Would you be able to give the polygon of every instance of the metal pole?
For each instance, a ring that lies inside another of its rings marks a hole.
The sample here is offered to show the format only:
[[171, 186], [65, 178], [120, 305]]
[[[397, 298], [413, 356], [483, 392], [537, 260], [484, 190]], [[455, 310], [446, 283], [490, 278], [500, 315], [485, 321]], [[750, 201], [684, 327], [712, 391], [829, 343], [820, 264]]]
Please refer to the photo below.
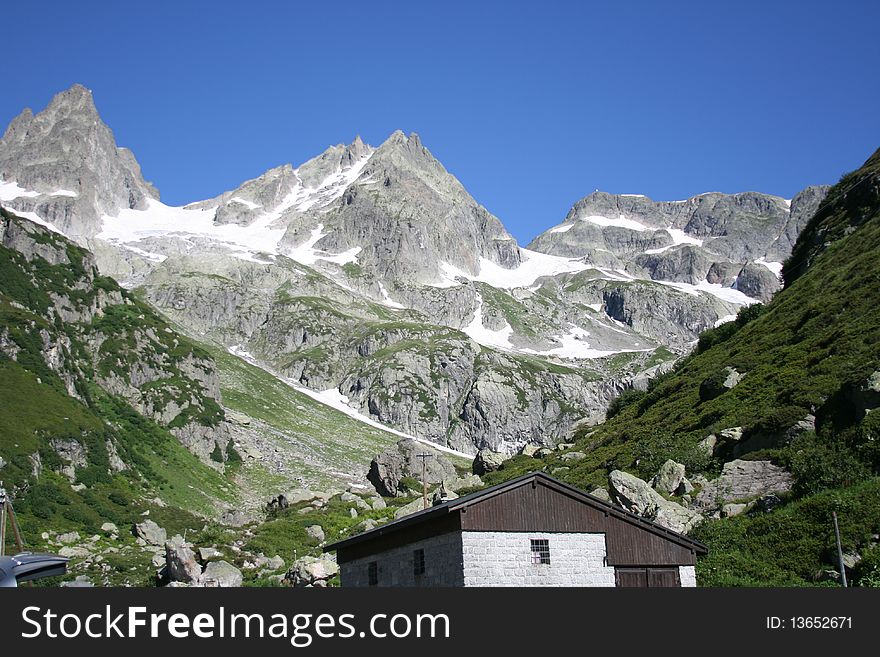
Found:
[[24, 548], [13, 507], [11, 502], [7, 499], [6, 503], [7, 509], [12, 526], [16, 543], [19, 553], [24, 552]]
[[6, 509], [5, 500], [0, 502], [0, 557], [5, 556], [5, 546], [6, 524]]
[[421, 459], [422, 463], [422, 472], [423, 494], [423, 508], [426, 509], [428, 508], [427, 490], [426, 471], [426, 459], [432, 455], [429, 453], [417, 454], [417, 457]]
[[5, 554], [6, 519], [6, 492], [2, 485], [2, 481], [0, 481], [0, 556], [4, 556]]
[[844, 563], [837, 515], [836, 511], [832, 511], [832, 515], [835, 533], [839, 565], [839, 570], [841, 578], [842, 587], [848, 587]]

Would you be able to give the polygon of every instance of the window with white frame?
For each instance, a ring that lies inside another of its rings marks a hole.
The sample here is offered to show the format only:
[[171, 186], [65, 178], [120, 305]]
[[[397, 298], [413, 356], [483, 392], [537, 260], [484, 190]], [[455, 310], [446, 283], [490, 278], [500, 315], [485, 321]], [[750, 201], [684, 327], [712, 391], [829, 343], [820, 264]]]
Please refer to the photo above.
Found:
[[549, 539], [530, 539], [531, 555], [531, 563], [534, 565], [550, 565], [550, 552]]

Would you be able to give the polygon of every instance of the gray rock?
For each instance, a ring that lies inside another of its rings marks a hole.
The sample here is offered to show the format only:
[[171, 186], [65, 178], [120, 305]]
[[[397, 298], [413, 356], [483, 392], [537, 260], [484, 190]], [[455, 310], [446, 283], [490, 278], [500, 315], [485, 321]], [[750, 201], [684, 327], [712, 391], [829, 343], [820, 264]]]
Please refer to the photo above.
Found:
[[372, 530], [379, 525], [372, 519], [367, 518], [356, 526], [355, 531], [356, 534], [363, 533]]
[[474, 474], [480, 476], [499, 469], [506, 459], [505, 455], [484, 448], [477, 453], [472, 464], [472, 470]]
[[569, 461], [578, 461], [586, 458], [586, 454], [582, 452], [578, 451], [573, 451], [571, 452], [564, 453], [560, 456], [560, 460], [568, 462]]
[[110, 522], [106, 522], [101, 525], [102, 531], [108, 534], [118, 534], [119, 532], [118, 527], [114, 523]]
[[394, 515], [395, 519], [398, 519], [416, 512], [421, 511], [425, 508], [423, 499], [419, 497], [414, 500], [400, 507], [396, 510]]
[[721, 476], [707, 483], [700, 492], [695, 501], [696, 506], [705, 509], [718, 509], [725, 503], [750, 498], [760, 497], [769, 493], [784, 493], [790, 491], [793, 481], [791, 474], [767, 461], [734, 460], [726, 463], [723, 467]]
[[723, 505], [721, 509], [721, 517], [723, 518], [736, 516], [742, 514], [754, 505], [753, 503], [729, 503]]
[[668, 460], [663, 463], [651, 482], [652, 487], [659, 492], [669, 494], [675, 493], [684, 480], [685, 472], [685, 466], [672, 460]]
[[223, 556], [221, 552], [215, 548], [209, 547], [199, 547], [198, 550], [198, 558], [202, 563], [206, 563], [212, 560], [217, 559]]
[[221, 560], [209, 562], [201, 576], [201, 582], [203, 586], [232, 587], [238, 587], [242, 586], [243, 578], [241, 571], [230, 563]]
[[646, 482], [628, 473], [618, 470], [613, 470], [609, 475], [610, 493], [613, 501], [624, 508], [655, 522], [673, 531], [686, 534], [704, 519], [700, 514], [673, 502], [667, 500], [658, 493]]
[[372, 506], [361, 497], [349, 492], [345, 492], [340, 497], [341, 501], [350, 503], [354, 503], [357, 508], [364, 510], [369, 510]]
[[186, 544], [178, 535], [165, 543], [166, 571], [166, 577], [172, 581], [190, 583], [197, 582], [201, 579], [202, 570], [190, 545]]
[[571, 467], [563, 466], [561, 467], [556, 467], [551, 470], [551, 475], [555, 477], [561, 476], [570, 471]]
[[574, 447], [574, 443], [560, 443], [555, 446], [558, 451], [562, 451], [570, 449]]
[[359, 515], [357, 510], [353, 507], [349, 509], [350, 517], [353, 518], [357, 518]]
[[520, 453], [525, 456], [534, 457], [540, 448], [539, 446], [531, 443], [526, 443], [522, 448]]
[[165, 529], [160, 527], [153, 521], [148, 519], [140, 523], [136, 523], [133, 527], [133, 532], [135, 536], [143, 540], [148, 544], [155, 545], [164, 545], [167, 539], [167, 534]]
[[377, 496], [371, 500], [371, 506], [373, 510], [379, 510], [384, 509], [388, 506], [385, 501], [382, 497]]
[[376, 456], [371, 462], [368, 478], [380, 495], [391, 497], [401, 494], [400, 480], [405, 477], [414, 477], [421, 480], [422, 472], [422, 460], [417, 454], [430, 454], [430, 457], [425, 459], [425, 477], [429, 485], [455, 477], [455, 469], [450, 460], [437, 450], [411, 439], [406, 438], [397, 442], [394, 448]]
[[57, 551], [60, 556], [70, 558], [81, 558], [91, 555], [87, 548], [79, 546], [66, 546]]
[[77, 543], [82, 539], [79, 533], [75, 531], [67, 532], [68, 533], [60, 534], [57, 538], [58, 542], [62, 544], [66, 544]]
[[598, 499], [611, 504], [612, 500], [611, 497], [607, 489], [602, 487], [597, 487], [590, 492], [590, 495]]
[[338, 573], [339, 569], [336, 562], [326, 557], [306, 556], [296, 560], [287, 572], [285, 578], [293, 587], [300, 587], [319, 586], [322, 582], [324, 585]]
[[312, 525], [306, 528], [306, 534], [313, 539], [319, 542], [319, 543], [323, 543], [325, 539], [325, 533], [322, 527], [316, 524], [317, 525]]

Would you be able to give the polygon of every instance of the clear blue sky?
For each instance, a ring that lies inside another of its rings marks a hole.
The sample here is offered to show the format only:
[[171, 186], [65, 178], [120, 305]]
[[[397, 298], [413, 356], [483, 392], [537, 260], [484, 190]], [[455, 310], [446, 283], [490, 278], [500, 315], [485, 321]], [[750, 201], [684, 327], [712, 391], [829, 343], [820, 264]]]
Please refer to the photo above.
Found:
[[333, 144], [361, 137], [377, 146], [396, 128], [418, 132], [429, 149], [523, 243], [562, 219], [573, 202], [597, 188], [616, 193], [644, 193], [656, 199], [678, 199], [705, 191], [762, 191], [789, 197], [808, 184], [835, 182], [842, 173], [858, 166], [880, 145], [880, 2], [561, 2], [349, 1], [315, 2], [41, 2], [7, 2], [3, 10], [3, 55], [0, 121], [4, 125], [25, 106], [42, 110], [53, 94], [77, 81], [92, 89], [99, 110], [121, 144], [131, 148], [167, 203], [180, 204], [215, 195], [284, 162], [298, 164]]

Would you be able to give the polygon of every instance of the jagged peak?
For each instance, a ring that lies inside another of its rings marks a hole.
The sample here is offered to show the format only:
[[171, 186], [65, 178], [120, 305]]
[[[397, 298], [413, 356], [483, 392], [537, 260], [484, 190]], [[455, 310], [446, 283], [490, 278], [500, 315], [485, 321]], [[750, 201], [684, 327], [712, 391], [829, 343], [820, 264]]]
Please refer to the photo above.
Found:
[[68, 114], [81, 113], [96, 117], [99, 115], [96, 108], [91, 90], [80, 84], [76, 83], [66, 90], [55, 95], [47, 107], [48, 112], [55, 112], [70, 115]]

